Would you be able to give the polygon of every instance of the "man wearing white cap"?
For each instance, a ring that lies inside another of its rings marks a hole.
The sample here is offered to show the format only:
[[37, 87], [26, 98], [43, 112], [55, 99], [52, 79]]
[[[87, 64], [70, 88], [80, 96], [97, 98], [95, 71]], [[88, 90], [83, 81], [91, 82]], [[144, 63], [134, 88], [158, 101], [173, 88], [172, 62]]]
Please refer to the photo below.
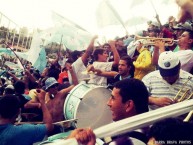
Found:
[[192, 92], [193, 92], [193, 75], [187, 72], [180, 69], [181, 64], [179, 59], [174, 52], [170, 51], [165, 51], [167, 52], [162, 52], [159, 57], [158, 64], [158, 66], [159, 70], [152, 72], [145, 76], [142, 80], [145, 84], [149, 92], [149, 108], [153, 110], [157, 108], [166, 106], [174, 103], [177, 101], [173, 99], [181, 88], [188, 89]]

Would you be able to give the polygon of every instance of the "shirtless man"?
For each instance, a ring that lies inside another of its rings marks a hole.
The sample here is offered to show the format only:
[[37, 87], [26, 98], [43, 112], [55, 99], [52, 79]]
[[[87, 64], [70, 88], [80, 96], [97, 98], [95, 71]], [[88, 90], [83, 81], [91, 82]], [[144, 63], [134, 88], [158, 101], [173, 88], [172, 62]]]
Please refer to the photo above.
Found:
[[72, 85], [67, 88], [63, 89], [60, 91], [58, 91], [58, 83], [55, 78], [51, 77], [48, 78], [45, 82], [45, 84], [46, 88], [45, 88], [47, 92], [45, 98], [47, 107], [53, 119], [53, 122], [57, 122], [65, 120], [63, 110], [64, 103], [68, 93], [71, 91], [74, 86], [78, 84], [77, 78], [76, 78], [75, 74], [74, 74], [72, 69], [68, 69], [73, 77], [73, 85]]

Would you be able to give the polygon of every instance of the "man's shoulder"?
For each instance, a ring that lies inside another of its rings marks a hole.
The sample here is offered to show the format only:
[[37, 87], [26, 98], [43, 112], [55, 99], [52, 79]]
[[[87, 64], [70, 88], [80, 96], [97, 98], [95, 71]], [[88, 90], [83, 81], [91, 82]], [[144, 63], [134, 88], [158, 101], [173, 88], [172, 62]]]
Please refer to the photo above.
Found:
[[161, 78], [161, 76], [159, 70], [157, 70], [152, 72], [151, 72], [144, 76], [142, 80], [146, 80], [152, 78]]
[[193, 78], [193, 75], [190, 73], [186, 71], [182, 70], [180, 70], [180, 77], [183, 78], [189, 78], [189, 77]]
[[15, 135], [13, 134], [23, 133], [21, 134], [26, 133], [30, 133], [30, 134], [32, 133], [33, 135], [34, 131], [38, 131], [36, 130], [41, 131], [46, 131], [46, 125], [44, 124], [40, 124], [36, 125], [32, 124], [24, 124], [22, 125], [8, 125], [6, 129], [10, 131], [8, 132], [13, 132], [10, 134]]
[[6, 131], [1, 133], [1, 137], [0, 141], [3, 142], [5, 141], [6, 142], [9, 144], [11, 143], [17, 145], [23, 145], [25, 141], [25, 144], [31, 144], [35, 142], [40, 141], [44, 138], [47, 132], [46, 125], [44, 124], [35, 125], [31, 124], [24, 124], [22, 125], [9, 125], [6, 129]]
[[28, 129], [40, 128], [44, 128], [45, 126], [45, 124], [37, 124], [39, 125], [31, 124], [25, 124], [16, 126], [15, 125], [16, 129], [22, 129], [24, 130], [27, 129], [30, 130]]

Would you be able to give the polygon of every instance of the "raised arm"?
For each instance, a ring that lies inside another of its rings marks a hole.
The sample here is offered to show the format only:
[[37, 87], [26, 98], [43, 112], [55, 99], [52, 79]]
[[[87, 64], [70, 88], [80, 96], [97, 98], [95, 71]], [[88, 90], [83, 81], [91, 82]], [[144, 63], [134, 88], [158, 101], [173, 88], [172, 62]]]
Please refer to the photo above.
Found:
[[27, 102], [24, 106], [24, 108], [27, 108], [25, 109], [30, 108], [39, 108], [40, 110], [41, 106], [41, 103], [38, 102], [33, 100], [31, 100]]
[[72, 79], [72, 83], [74, 86], [78, 84], [78, 80], [76, 75], [73, 69], [72, 68], [71, 64], [70, 63], [66, 63], [66, 65], [65, 65], [67, 69], [70, 73]]
[[118, 65], [120, 58], [119, 54], [115, 46], [115, 41], [109, 41], [110, 47], [111, 45], [111, 50], [113, 53], [114, 61], [113, 62], [113, 66], [118, 66]]
[[78, 84], [78, 80], [76, 75], [72, 68], [72, 66], [68, 63], [65, 64], [65, 65], [71, 76], [72, 80], [72, 85], [67, 88], [61, 90], [60, 93], [62, 93], [62, 96], [65, 97], [66, 97], [67, 93], [68, 93]]
[[87, 60], [90, 55], [92, 52], [94, 47], [94, 43], [95, 41], [98, 37], [96, 34], [91, 40], [91, 41], [87, 48], [85, 53], [83, 54], [81, 58], [85, 66], [87, 66]]
[[95, 69], [93, 65], [89, 65], [87, 68], [87, 71], [90, 72], [95, 72], [93, 73], [99, 76], [108, 77], [114, 77], [119, 73], [115, 71], [102, 71], [99, 69]]
[[178, 15], [179, 22], [182, 22], [183, 23], [187, 20], [191, 20], [193, 17], [193, 8], [192, 10], [193, 6], [193, 0], [176, 0], [176, 2], [180, 8]]
[[9, 75], [16, 81], [21, 80], [15, 76], [15, 75], [8, 71], [7, 72], [8, 76]]
[[165, 51], [165, 43], [163, 41], [157, 40], [159, 41], [155, 41], [155, 45], [154, 50], [152, 57], [152, 64], [154, 65], [158, 65], [159, 54], [160, 54]]
[[46, 106], [45, 102], [45, 98], [46, 92], [42, 90], [37, 90], [36, 94], [38, 97], [38, 99], [41, 105], [41, 107], [43, 114], [43, 122], [45, 123], [47, 130], [48, 134], [49, 133], [53, 130], [54, 127], [52, 123], [53, 123], [51, 115], [49, 111]]
[[37, 81], [35, 77], [29, 72], [30, 71], [26, 69], [25, 72], [25, 73], [32, 82], [36, 82]]

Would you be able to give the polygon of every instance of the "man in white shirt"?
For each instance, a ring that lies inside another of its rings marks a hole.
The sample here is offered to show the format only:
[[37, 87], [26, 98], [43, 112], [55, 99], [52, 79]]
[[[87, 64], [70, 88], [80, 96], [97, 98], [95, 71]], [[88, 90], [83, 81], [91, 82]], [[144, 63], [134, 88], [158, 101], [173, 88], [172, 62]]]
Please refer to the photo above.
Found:
[[[87, 74], [81, 73], [85, 71], [86, 71], [87, 63], [88, 63], [88, 59], [90, 55], [92, 52], [94, 45], [95, 39], [99, 38], [97, 37], [99, 36], [94, 36], [91, 41], [88, 47], [85, 52], [85, 53], [82, 54], [72, 65], [73, 70], [77, 77], [79, 83], [84, 80], [89, 78], [89, 75]], [[68, 72], [69, 81], [72, 85], [72, 81], [70, 73]]]
[[[100, 69], [102, 71], [111, 71], [113, 66], [116, 67], [117, 67], [120, 59], [119, 55], [116, 48], [115, 47], [115, 41], [110, 41], [109, 43], [111, 47], [111, 51], [113, 52], [113, 56], [114, 60], [113, 62], [107, 62], [108, 55], [106, 51], [104, 49], [100, 48], [95, 50], [93, 54], [94, 58], [95, 61], [94, 61], [93, 65], [95, 69]], [[107, 78], [102, 76], [100, 76], [93, 74], [92, 76], [91, 74], [91, 79], [88, 83], [94, 84], [98, 85], [107, 86]]]

